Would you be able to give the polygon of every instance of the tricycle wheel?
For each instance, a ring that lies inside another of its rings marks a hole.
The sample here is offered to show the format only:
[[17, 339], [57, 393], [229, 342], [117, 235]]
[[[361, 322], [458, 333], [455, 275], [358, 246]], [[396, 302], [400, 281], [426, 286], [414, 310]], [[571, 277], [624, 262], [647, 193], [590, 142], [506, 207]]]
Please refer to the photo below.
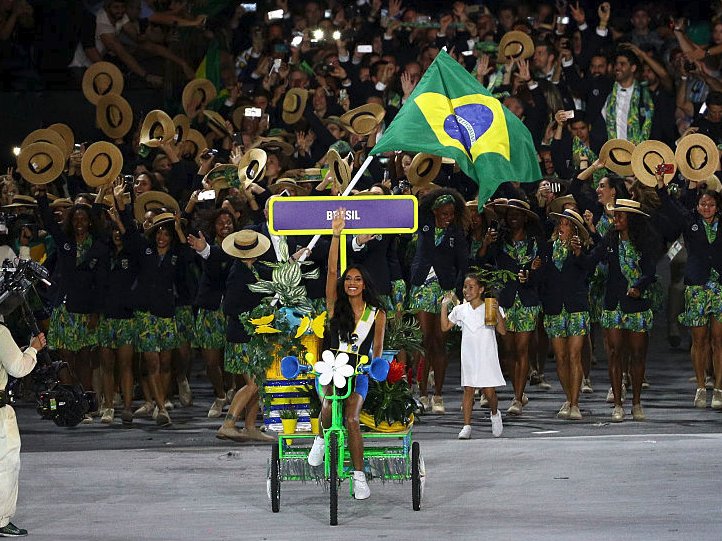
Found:
[[338, 464], [339, 460], [338, 438], [338, 434], [334, 433], [331, 433], [329, 439], [329, 461], [330, 475], [329, 479], [330, 487], [330, 525], [334, 526], [338, 524], [337, 514], [338, 508], [338, 498], [339, 478], [338, 474], [339, 468]]
[[414, 511], [419, 511], [422, 497], [422, 471], [420, 449], [420, 444], [414, 441], [412, 445], [411, 457], [412, 504]]
[[270, 490], [272, 510], [275, 513], [279, 512], [280, 506], [281, 481], [280, 466], [279, 447], [277, 443], [272, 446], [270, 476]]

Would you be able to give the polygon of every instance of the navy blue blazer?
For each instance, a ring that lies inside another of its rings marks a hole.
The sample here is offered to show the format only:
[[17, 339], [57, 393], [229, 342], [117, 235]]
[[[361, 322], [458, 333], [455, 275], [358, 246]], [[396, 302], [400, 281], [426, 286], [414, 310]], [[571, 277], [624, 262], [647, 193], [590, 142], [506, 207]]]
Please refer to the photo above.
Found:
[[361, 251], [354, 251], [352, 247], [352, 236], [347, 242], [347, 254], [352, 262], [362, 266], [369, 272], [376, 290], [379, 294], [390, 295], [392, 291], [391, 282], [400, 277], [400, 268], [397, 251], [397, 235], [383, 235], [380, 240], [374, 237], [361, 247]]
[[[226, 292], [223, 302], [223, 310], [227, 318], [227, 327], [226, 336], [228, 341], [232, 343], [247, 343], [250, 337], [239, 317], [243, 312], [248, 312], [260, 304], [266, 295], [257, 293], [251, 292], [247, 285], [258, 282], [251, 269], [239, 259], [235, 259], [230, 269], [226, 283]], [[259, 273], [261, 265], [255, 264]]]
[[703, 218], [696, 211], [690, 211], [681, 204], [670, 197], [666, 189], [658, 189], [657, 192], [662, 203], [662, 209], [670, 221], [675, 237], [682, 233], [688, 256], [685, 268], [684, 283], [688, 285], [703, 285], [708, 281], [713, 268], [722, 276], [722, 226], [718, 225], [718, 231], [714, 242], [710, 244], [706, 235]]
[[464, 231], [453, 224], [448, 227], [441, 242], [437, 247], [435, 243], [435, 224], [433, 215], [423, 220], [421, 216], [415, 255], [411, 268], [410, 279], [412, 285], [418, 286], [423, 285], [432, 266], [433, 266], [440, 285], [444, 290], [461, 290], [468, 263], [468, 248]]
[[123, 247], [120, 252], [116, 252], [114, 248], [111, 249], [109, 260], [109, 273], [106, 290], [102, 295], [103, 301], [102, 314], [106, 317], [112, 319], [131, 319], [135, 310], [132, 287], [138, 275], [139, 269], [138, 261], [134, 254], [129, 251], [127, 247]]
[[226, 283], [231, 265], [233, 264], [234, 258], [224, 252], [220, 246], [216, 245], [210, 245], [210, 256], [202, 262], [202, 273], [199, 281], [198, 290], [195, 303], [198, 307], [208, 310], [216, 310], [220, 308], [222, 299], [225, 293]]
[[[530, 271], [528, 280], [524, 283], [514, 280], [507, 282], [502, 289], [499, 295], [499, 305], [505, 308], [511, 307], [518, 293], [522, 305], [528, 307], [540, 305], [540, 300], [538, 291], [539, 275], [539, 268], [535, 271], [530, 269], [530, 263], [525, 265], [524, 269]], [[510, 271], [517, 275], [523, 266], [502, 249], [505, 239], [500, 236], [496, 243], [492, 244], [489, 248], [485, 260], [492, 263], [496, 268]], [[539, 251], [536, 247], [536, 239], [532, 236], [528, 236], [526, 240], [527, 244], [527, 253], [539, 255]]]
[[157, 317], [167, 318], [174, 317], [177, 303], [176, 287], [176, 279], [179, 266], [188, 265], [196, 253], [185, 244], [174, 244], [162, 258], [158, 253], [155, 244], [148, 239], [137, 229], [132, 221], [124, 216], [124, 225], [126, 229], [124, 240], [126, 248], [138, 259], [140, 270], [133, 291], [134, 306], [140, 311], [149, 312]]
[[635, 283], [630, 285], [621, 270], [619, 262], [619, 240], [615, 234], [611, 239], [607, 236], [601, 238], [599, 243], [593, 250], [590, 256], [593, 266], [602, 260], [608, 263], [608, 275], [604, 303], [604, 310], [615, 310], [618, 304], [624, 313], [635, 313], [645, 311], [651, 308], [651, 302], [641, 296], [635, 299], [626, 295], [629, 287], [638, 288], [642, 294], [656, 280], [655, 273], [656, 267], [654, 259], [647, 253], [642, 254], [638, 263], [641, 272], [640, 277]]
[[571, 250], [560, 271], [552, 260], [553, 241], [549, 240], [541, 249], [542, 268], [538, 269], [542, 305], [544, 314], [551, 315], [559, 315], [563, 307], [569, 313], [589, 311], [587, 276], [592, 268], [590, 258], [582, 252], [579, 256], [575, 256]]
[[96, 237], [81, 261], [77, 263], [77, 245], [74, 237], [69, 238], [57, 223], [49, 207], [48, 198], [44, 195], [40, 195], [37, 199], [40, 212], [45, 226], [55, 241], [58, 259], [51, 281], [55, 281], [60, 276], [55, 305], [65, 302], [67, 310], [72, 313], [99, 313], [102, 307], [102, 299], [107, 287], [109, 256], [108, 246], [104, 240]]

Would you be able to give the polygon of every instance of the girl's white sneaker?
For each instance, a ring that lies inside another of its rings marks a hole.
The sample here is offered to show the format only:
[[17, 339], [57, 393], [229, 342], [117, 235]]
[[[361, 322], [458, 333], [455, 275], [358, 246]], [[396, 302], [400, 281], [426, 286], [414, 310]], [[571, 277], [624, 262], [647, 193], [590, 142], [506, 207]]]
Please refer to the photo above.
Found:
[[494, 437], [501, 437], [503, 430], [503, 424], [500, 410], [499, 412], [498, 410], [496, 415], [491, 415], [492, 433]]
[[461, 431], [460, 431], [458, 435], [458, 439], [462, 440], [465, 439], [470, 439], [471, 429], [471, 425], [464, 425]]

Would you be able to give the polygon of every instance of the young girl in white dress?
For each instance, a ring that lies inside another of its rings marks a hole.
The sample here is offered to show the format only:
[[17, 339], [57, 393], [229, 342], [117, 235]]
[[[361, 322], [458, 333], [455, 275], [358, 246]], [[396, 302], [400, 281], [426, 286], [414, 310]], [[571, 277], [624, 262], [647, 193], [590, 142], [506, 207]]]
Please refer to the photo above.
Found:
[[471, 417], [475, 389], [480, 388], [487, 399], [491, 412], [492, 433], [495, 438], [502, 434], [503, 426], [501, 415], [497, 408], [498, 404], [495, 387], [504, 386], [505, 382], [500, 366], [495, 330], [503, 335], [506, 331], [503, 308], [496, 307], [496, 325], [485, 325], [484, 287], [476, 274], [468, 274], [465, 279], [463, 289], [463, 296], [466, 302], [457, 306], [448, 314], [447, 302], [452, 300], [452, 293], [445, 296], [441, 311], [441, 327], [444, 332], [456, 325], [462, 328], [461, 357], [461, 384], [464, 388], [463, 403], [464, 426], [458, 435], [458, 439], [469, 439], [471, 434]]

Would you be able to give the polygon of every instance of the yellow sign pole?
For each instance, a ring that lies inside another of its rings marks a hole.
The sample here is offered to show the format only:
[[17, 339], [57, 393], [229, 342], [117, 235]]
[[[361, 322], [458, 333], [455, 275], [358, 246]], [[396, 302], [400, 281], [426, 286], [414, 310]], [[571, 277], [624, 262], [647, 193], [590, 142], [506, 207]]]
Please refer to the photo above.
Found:
[[347, 255], [346, 250], [347, 246], [346, 241], [346, 234], [342, 233], [339, 240], [340, 244], [339, 250], [340, 270], [340, 274], [344, 274], [347, 264]]

